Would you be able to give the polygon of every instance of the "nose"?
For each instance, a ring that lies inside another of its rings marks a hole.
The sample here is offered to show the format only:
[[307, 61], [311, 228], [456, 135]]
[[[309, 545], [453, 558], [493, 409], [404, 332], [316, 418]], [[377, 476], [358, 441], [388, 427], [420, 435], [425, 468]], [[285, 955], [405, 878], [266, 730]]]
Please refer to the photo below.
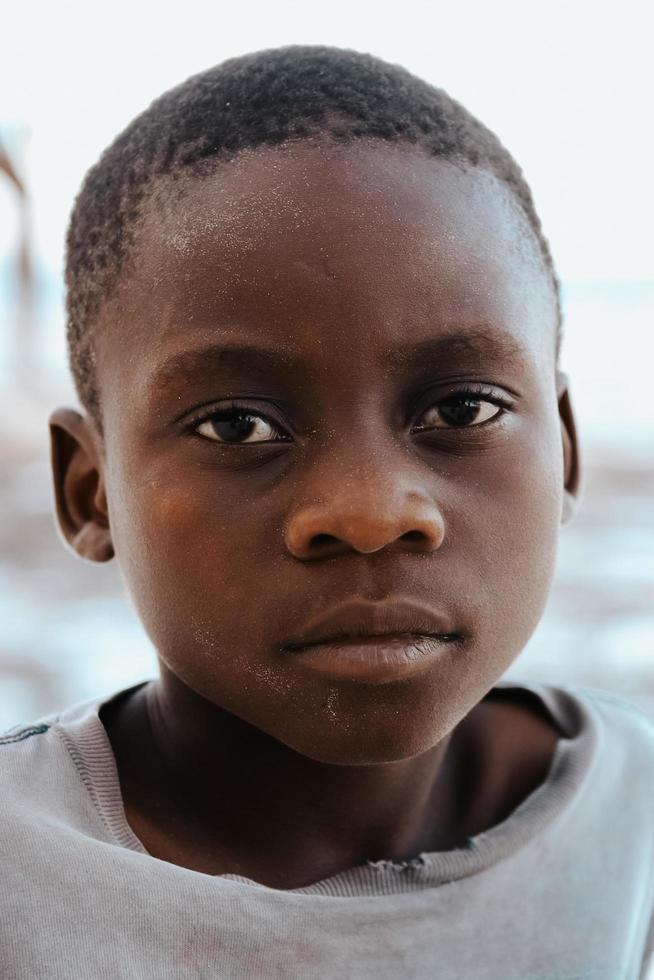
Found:
[[293, 556], [303, 560], [331, 556], [351, 550], [369, 555], [399, 541], [411, 551], [430, 552], [439, 549], [445, 537], [445, 526], [442, 512], [432, 494], [421, 483], [414, 472], [406, 472], [406, 464], [394, 468], [386, 455], [385, 459], [344, 470], [332, 459], [328, 475], [323, 469], [321, 474], [314, 473], [311, 485], [321, 490], [313, 495], [305, 484], [306, 499], [293, 513], [285, 529], [286, 546]]

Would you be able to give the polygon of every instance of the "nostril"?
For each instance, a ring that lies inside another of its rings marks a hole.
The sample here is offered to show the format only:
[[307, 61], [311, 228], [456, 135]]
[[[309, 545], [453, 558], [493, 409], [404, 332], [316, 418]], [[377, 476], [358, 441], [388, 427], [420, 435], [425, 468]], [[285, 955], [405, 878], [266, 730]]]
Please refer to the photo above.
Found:
[[409, 541], [421, 541], [424, 537], [423, 532], [416, 530], [411, 530], [413, 531], [405, 532], [402, 536], [402, 538]]
[[321, 533], [312, 537], [312, 544], [316, 545], [320, 547], [325, 545], [332, 544], [338, 540], [332, 535], [325, 533]]

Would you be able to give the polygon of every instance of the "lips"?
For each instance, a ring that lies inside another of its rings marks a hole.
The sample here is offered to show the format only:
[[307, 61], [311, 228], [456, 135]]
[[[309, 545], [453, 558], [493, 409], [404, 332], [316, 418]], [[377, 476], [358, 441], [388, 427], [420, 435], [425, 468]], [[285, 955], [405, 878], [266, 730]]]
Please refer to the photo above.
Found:
[[311, 620], [299, 632], [284, 643], [284, 649], [291, 651], [302, 650], [321, 644], [375, 637], [387, 637], [392, 639], [429, 636], [446, 642], [461, 639], [461, 634], [456, 632], [450, 617], [433, 610], [428, 606], [411, 599], [396, 599], [379, 602], [351, 600], [334, 608]]

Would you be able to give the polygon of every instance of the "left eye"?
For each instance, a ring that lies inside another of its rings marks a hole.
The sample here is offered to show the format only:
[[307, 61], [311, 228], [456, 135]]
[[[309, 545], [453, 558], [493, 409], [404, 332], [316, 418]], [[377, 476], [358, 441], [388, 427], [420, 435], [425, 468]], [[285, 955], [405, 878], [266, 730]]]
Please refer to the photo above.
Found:
[[280, 430], [263, 416], [245, 410], [231, 409], [231, 410], [215, 412], [196, 426], [195, 431], [203, 437], [212, 441], [227, 444], [254, 443], [280, 441], [286, 441], [283, 437], [279, 438]]
[[460, 428], [477, 426], [495, 417], [501, 413], [501, 407], [489, 401], [464, 395], [459, 395], [447, 399], [431, 407], [421, 417], [428, 422], [419, 429], [443, 428]]

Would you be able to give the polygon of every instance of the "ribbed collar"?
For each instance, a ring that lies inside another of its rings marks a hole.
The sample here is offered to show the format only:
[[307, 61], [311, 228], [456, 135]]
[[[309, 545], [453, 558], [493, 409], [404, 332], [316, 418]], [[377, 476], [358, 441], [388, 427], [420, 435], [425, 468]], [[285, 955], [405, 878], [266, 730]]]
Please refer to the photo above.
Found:
[[[376, 861], [357, 866], [301, 888], [283, 891], [283, 893], [343, 897], [386, 895], [427, 889], [480, 873], [531, 843], [560, 817], [578, 794], [595, 758], [599, 734], [598, 721], [592, 707], [569, 688], [507, 679], [498, 681], [494, 687], [524, 689], [536, 695], [566, 735], [559, 739], [546, 779], [503, 821], [487, 831], [468, 839], [464, 847], [443, 851], [425, 852], [408, 862]], [[158, 860], [148, 853], [127, 822], [114, 753], [99, 712], [103, 705], [143, 686], [144, 682], [104, 698], [90, 699], [72, 706], [54, 719], [53, 729], [65, 743], [86, 788], [116, 845]], [[272, 892], [281, 892], [242, 876], [231, 874], [211, 876], [189, 871], [215, 881], [228, 880]]]

